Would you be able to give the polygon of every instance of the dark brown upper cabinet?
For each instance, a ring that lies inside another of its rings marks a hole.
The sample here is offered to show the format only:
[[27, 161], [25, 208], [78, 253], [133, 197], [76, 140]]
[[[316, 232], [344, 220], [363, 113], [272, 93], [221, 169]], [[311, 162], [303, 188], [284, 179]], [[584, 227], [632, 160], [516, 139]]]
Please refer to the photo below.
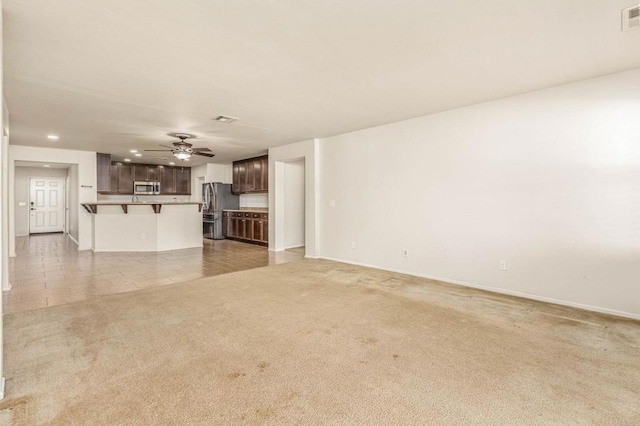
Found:
[[242, 160], [234, 162], [232, 167], [233, 187], [233, 192], [237, 194], [246, 193], [261, 193], [268, 192], [268, 155], [259, 157]]
[[175, 168], [172, 167], [160, 166], [160, 184], [161, 194], [176, 194], [175, 175]]
[[110, 168], [110, 189], [109, 193], [120, 194], [133, 194], [133, 169], [131, 165], [117, 162], [112, 162]]
[[191, 169], [183, 167], [175, 167], [176, 194], [185, 195], [191, 195]]
[[178, 167], [160, 166], [159, 170], [160, 178], [161, 195], [191, 195], [191, 169], [188, 167]]
[[[104, 188], [99, 193], [114, 194], [133, 194], [133, 186], [135, 181], [159, 181], [161, 190], [160, 195], [191, 195], [191, 168], [187, 167], [176, 167], [157, 165], [136, 164], [117, 162], [110, 162], [108, 169], [108, 177], [104, 172], [105, 166], [103, 161], [98, 156], [98, 188]], [[106, 178], [108, 185], [103, 182]]]
[[155, 165], [133, 164], [134, 170], [135, 181], [159, 181], [159, 166]]
[[97, 193], [107, 193], [111, 192], [111, 155], [109, 154], [97, 153]]

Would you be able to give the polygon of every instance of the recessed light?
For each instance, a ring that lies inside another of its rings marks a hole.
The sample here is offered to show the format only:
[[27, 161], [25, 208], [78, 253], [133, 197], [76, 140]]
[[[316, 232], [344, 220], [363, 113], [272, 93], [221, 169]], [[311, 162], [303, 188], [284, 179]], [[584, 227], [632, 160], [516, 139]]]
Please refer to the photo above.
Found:
[[136, 157], [140, 157], [143, 155], [140, 153], [136, 153], [135, 155]]
[[130, 150], [131, 153], [137, 153], [138, 151], [134, 149]]
[[47, 138], [51, 140], [57, 140], [60, 138], [56, 135], [48, 135]]
[[46, 164], [45, 164], [42, 166], [47, 168], [51, 166], [47, 164]]
[[169, 162], [169, 165], [175, 165], [175, 162]]
[[132, 160], [128, 158], [125, 158], [124, 160], [125, 162], [129, 162]]
[[221, 115], [215, 117], [214, 116], [213, 120], [218, 121], [224, 123], [231, 123], [240, 119], [234, 117]]

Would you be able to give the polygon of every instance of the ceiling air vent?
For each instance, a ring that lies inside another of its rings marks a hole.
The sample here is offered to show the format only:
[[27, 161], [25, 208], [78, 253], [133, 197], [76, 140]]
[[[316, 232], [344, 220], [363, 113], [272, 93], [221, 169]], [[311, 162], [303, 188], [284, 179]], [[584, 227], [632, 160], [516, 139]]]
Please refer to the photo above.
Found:
[[230, 123], [234, 122], [238, 120], [238, 118], [228, 116], [220, 115], [215, 117], [214, 116], [213, 120], [218, 121], [224, 123]]
[[626, 31], [640, 28], [640, 4], [629, 8], [622, 10], [622, 30]]

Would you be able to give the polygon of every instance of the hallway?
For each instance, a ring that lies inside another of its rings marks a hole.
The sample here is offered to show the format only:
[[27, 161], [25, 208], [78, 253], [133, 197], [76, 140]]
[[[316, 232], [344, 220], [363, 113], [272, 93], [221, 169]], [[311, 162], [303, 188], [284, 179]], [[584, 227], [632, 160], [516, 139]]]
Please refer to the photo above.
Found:
[[90, 251], [78, 251], [76, 246], [65, 234], [45, 234], [16, 238], [17, 257], [10, 259], [9, 278], [13, 288], [3, 295], [4, 313], [13, 313], [89, 299], [102, 295], [126, 292], [152, 287], [166, 285], [302, 259], [305, 254], [290, 252], [269, 252], [263, 247], [227, 240], [204, 240], [204, 248], [179, 250], [156, 253], [94, 253]]

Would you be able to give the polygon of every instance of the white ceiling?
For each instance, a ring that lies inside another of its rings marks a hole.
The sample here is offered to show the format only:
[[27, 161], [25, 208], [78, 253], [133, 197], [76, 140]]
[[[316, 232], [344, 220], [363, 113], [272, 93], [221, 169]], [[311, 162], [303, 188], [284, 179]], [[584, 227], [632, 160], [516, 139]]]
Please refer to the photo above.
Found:
[[[195, 147], [207, 146], [217, 154], [213, 162], [225, 162], [262, 153], [268, 148], [310, 138], [329, 136], [633, 68], [640, 67], [640, 30], [621, 33], [621, 9], [636, 4], [638, 0], [496, 0], [476, 2], [465, 0], [358, 0], [247, 0], [243, 1], [191, 0], [127, 0], [97, 1], [75, 0], [4, 0], [4, 37], [5, 92], [11, 116], [11, 143], [108, 152], [122, 159], [130, 149], [155, 149], [159, 143], [171, 142], [167, 132], [187, 132], [199, 135]], [[241, 118], [231, 125], [214, 122], [211, 117], [221, 114]], [[51, 133], [61, 136], [55, 143], [45, 139]], [[146, 155], [134, 161], [152, 161], [156, 155]], [[206, 158], [195, 158], [191, 165], [206, 162]]]

